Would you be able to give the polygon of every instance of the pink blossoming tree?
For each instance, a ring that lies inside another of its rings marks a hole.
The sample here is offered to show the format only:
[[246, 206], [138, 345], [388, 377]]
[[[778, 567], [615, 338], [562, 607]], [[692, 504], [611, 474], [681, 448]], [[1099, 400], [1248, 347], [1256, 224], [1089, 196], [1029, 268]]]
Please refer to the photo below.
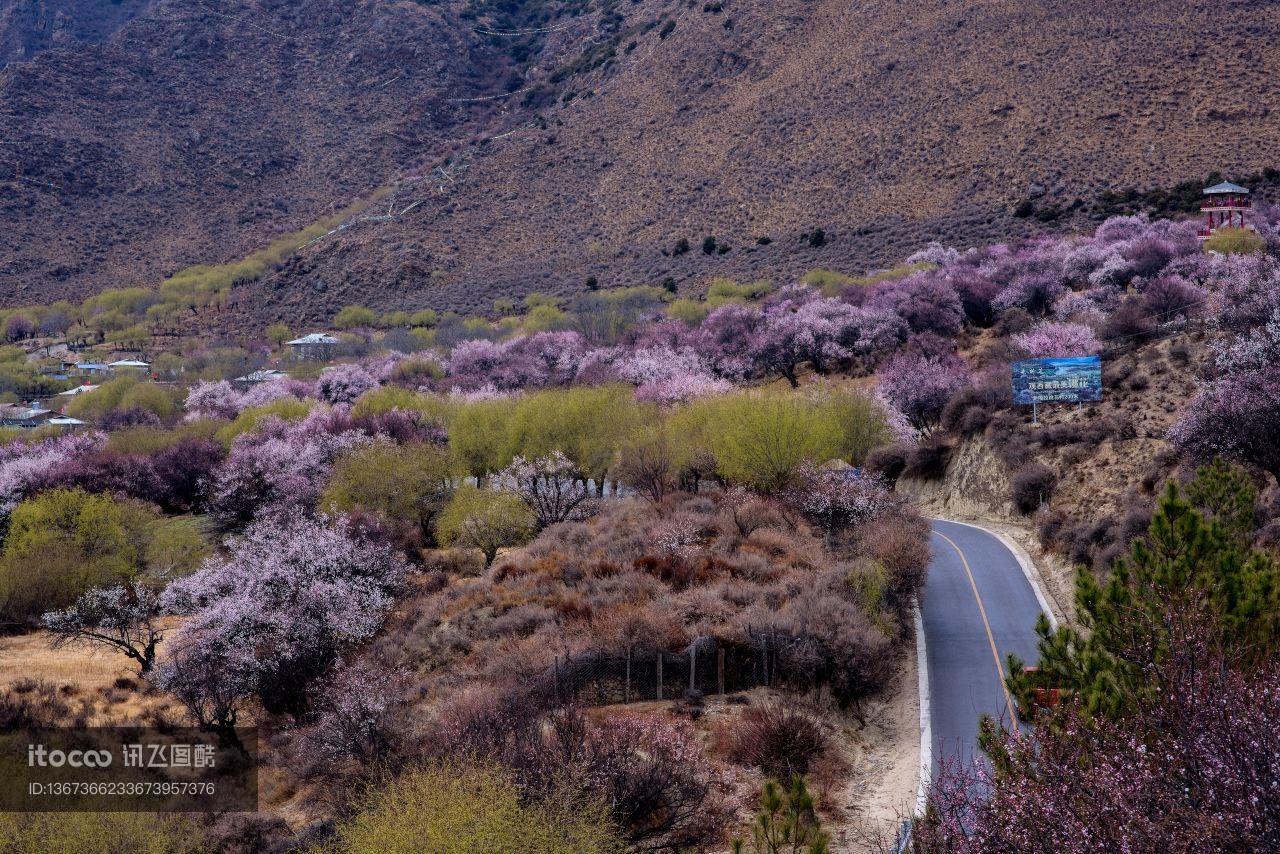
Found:
[[341, 453], [373, 440], [367, 434], [346, 428], [338, 414], [318, 408], [298, 423], [271, 417], [265, 418], [257, 430], [238, 436], [226, 461], [212, 478], [208, 498], [211, 508], [225, 527], [234, 528], [248, 523], [266, 506], [295, 507], [313, 506], [335, 458]]
[[386, 543], [369, 540], [343, 516], [330, 521], [293, 513], [258, 521], [227, 544], [227, 556], [211, 558], [201, 570], [168, 586], [161, 601], [167, 611], [189, 616], [166, 645], [165, 656], [156, 668], [155, 683], [183, 701], [201, 724], [225, 731], [234, 726], [238, 708], [250, 695], [257, 695], [268, 710], [298, 712], [305, 708], [307, 685], [330, 666], [342, 649], [371, 637], [380, 626], [408, 569], [403, 557]]
[[317, 383], [317, 392], [325, 400], [333, 404], [352, 403], [365, 392], [377, 387], [379, 383], [376, 377], [362, 365], [355, 363], [336, 365], [324, 371]]
[[691, 349], [673, 350], [663, 345], [632, 351], [619, 361], [618, 369], [623, 378], [637, 386], [636, 396], [639, 401], [669, 404], [687, 401], [695, 398], [728, 391], [731, 387], [728, 382], [713, 375], [700, 356]]
[[951, 395], [968, 384], [968, 378], [958, 358], [944, 359], [904, 355], [892, 359], [877, 372], [878, 390], [897, 411], [902, 413], [918, 433], [926, 432], [936, 426]]
[[1027, 332], [1013, 336], [1013, 344], [1028, 358], [1051, 358], [1095, 355], [1101, 352], [1102, 346], [1091, 328], [1082, 324], [1054, 322], [1050, 321], [1039, 324]]
[[545, 456], [529, 460], [519, 455], [492, 480], [494, 488], [510, 492], [520, 497], [532, 511], [540, 528], [561, 522], [585, 518], [594, 512], [594, 504], [584, 478], [569, 459], [559, 450]]

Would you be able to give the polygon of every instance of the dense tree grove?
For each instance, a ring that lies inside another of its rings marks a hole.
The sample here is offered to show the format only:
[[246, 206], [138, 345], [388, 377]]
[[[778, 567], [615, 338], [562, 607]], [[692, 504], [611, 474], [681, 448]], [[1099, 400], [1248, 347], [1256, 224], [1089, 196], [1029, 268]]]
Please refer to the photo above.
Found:
[[1184, 631], [1177, 636], [1182, 650], [1163, 667], [1147, 666], [1144, 673], [1155, 689], [1141, 700], [1122, 721], [1093, 721], [1069, 710], [1054, 728], [1038, 727], [1034, 737], [989, 731], [985, 742], [995, 764], [947, 769], [933, 792], [927, 817], [914, 830], [915, 850], [933, 852], [1093, 852], [1105, 850], [1236, 851], [1274, 850], [1280, 843], [1280, 798], [1276, 795], [1280, 773], [1280, 697], [1275, 669], [1245, 677], [1195, 628], [1171, 612], [1166, 617]]
[[8, 620], [18, 622], [38, 616], [42, 611], [70, 606], [86, 590], [96, 586], [113, 586], [133, 581], [145, 571], [147, 530], [156, 517], [145, 505], [116, 502], [104, 495], [75, 490], [52, 489], [18, 505], [12, 514], [0, 559], [0, 610]]
[[[1275, 648], [1280, 617], [1280, 568], [1270, 556], [1242, 545], [1241, 537], [1220, 519], [1207, 520], [1171, 486], [1157, 507], [1146, 536], [1135, 541], [1130, 554], [1115, 560], [1105, 584], [1085, 570], [1078, 575], [1076, 596], [1081, 624], [1087, 633], [1065, 626], [1052, 633], [1042, 624], [1039, 669], [1029, 676], [1015, 675], [1011, 682], [1014, 693], [1029, 707], [1036, 687], [1057, 687], [1072, 691], [1088, 714], [1120, 717], [1132, 709], [1151, 687], [1145, 681], [1151, 665], [1159, 665], [1177, 653], [1165, 614], [1175, 612], [1192, 621], [1205, 611], [1212, 615], [1211, 624], [1221, 628], [1215, 644], [1234, 657], [1270, 658]], [[1010, 661], [1010, 673], [1022, 674], [1022, 662]], [[1206, 488], [1193, 482], [1193, 495]]]
[[1044, 322], [1025, 333], [1013, 336], [1014, 344], [1029, 358], [1067, 357], [1092, 355], [1097, 353], [1103, 348], [1092, 329], [1087, 325], [1076, 323]]
[[1274, 416], [1280, 409], [1280, 380], [1272, 364], [1266, 367], [1243, 370], [1229, 370], [1217, 379], [1192, 402], [1186, 415], [1174, 428], [1170, 436], [1179, 447], [1193, 458], [1202, 459], [1217, 454], [1226, 454], [1259, 466], [1280, 481], [1280, 420]]

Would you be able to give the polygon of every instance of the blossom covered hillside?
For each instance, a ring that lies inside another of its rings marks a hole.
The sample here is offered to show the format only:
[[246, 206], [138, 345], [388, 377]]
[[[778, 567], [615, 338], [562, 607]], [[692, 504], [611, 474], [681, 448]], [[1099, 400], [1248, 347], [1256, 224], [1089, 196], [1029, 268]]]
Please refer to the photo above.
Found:
[[[1109, 706], [1074, 658], [1084, 639], [1043, 629], [1046, 665], [1090, 714], [1145, 714], [1141, 738], [1188, 739], [1167, 717], [1214, 713], [1201, 705], [1146, 706], [1141, 684], [1187, 685], [1191, 674], [1144, 671], [1122, 616], [1095, 609], [1134, 597], [1155, 614], [1180, 571], [1207, 655], [1236, 674], [1221, 683], [1238, 694], [1268, 671], [1236, 663], [1242, 641], [1268, 636], [1280, 519], [1273, 364], [1280, 349], [1280, 232], [1264, 207], [1253, 253], [1204, 252], [1190, 223], [1117, 216], [1090, 234], [960, 250], [932, 244], [893, 270], [861, 279], [824, 269], [786, 286], [717, 280], [699, 300], [651, 287], [602, 291], [572, 304], [541, 295], [494, 321], [433, 315], [386, 329], [374, 313], [350, 307], [335, 363], [296, 357], [259, 381], [237, 373], [266, 365], [268, 344], [221, 353], [181, 340], [155, 361], [159, 381], [123, 374], [75, 395], [67, 409], [91, 424], [79, 433], [37, 429], [0, 444], [0, 616], [20, 636], [42, 631], [58, 648], [104, 646], [135, 670], [128, 707], [117, 693], [86, 701], [80, 715], [185, 720], [236, 744], [246, 722], [260, 728], [264, 772], [274, 781], [260, 815], [231, 828], [149, 818], [142, 833], [186, 833], [212, 847], [245, 832], [279, 844], [343, 843], [394, 828], [381, 797], [417, 792], [419, 775], [457, 766], [461, 779], [503, 787], [536, 815], [594, 815], [595, 850], [724, 846], [749, 823], [756, 793], [773, 803], [772, 775], [838, 800], [852, 789], [870, 712], [901, 680], [929, 554], [927, 526], [911, 502], [936, 500], [980, 463], [996, 489], [968, 497], [1002, 519], [1030, 517], [1046, 549], [1087, 570], [1076, 609], [1119, 627], [1088, 642], [1133, 696]], [[1105, 362], [1103, 402], [1043, 410], [1040, 424], [1011, 404], [1009, 364], [1020, 358], [1100, 354]], [[852, 821], [827, 804], [810, 814], [813, 839], [852, 839]], [[61, 705], [33, 706], [14, 689], [0, 697], [28, 720], [55, 724], [71, 712]], [[20, 345], [47, 347], [42, 311], [7, 316]], [[1017, 737], [991, 730], [984, 740], [1035, 777]], [[1180, 558], [1182, 536], [1196, 538], [1213, 573]], [[1078, 726], [1050, 745], [1067, 762], [1080, 750]], [[1271, 720], [1266, 698], [1239, 711], [1242, 719]], [[1103, 729], [1102, 758], [1129, 743]], [[989, 816], [961, 797], [951, 814]], [[1177, 791], [1152, 790], [1152, 803], [1177, 802]], [[1038, 684], [1010, 688], [1033, 704]], [[463, 791], [437, 792], [461, 811]], [[952, 825], [929, 830], [945, 849]], [[369, 783], [372, 801], [347, 797]]]

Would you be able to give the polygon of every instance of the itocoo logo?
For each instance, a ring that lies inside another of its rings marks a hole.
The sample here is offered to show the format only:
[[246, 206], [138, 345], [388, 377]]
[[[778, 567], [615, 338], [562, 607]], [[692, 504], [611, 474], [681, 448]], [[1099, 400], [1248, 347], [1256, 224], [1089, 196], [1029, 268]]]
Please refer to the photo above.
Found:
[[28, 767], [52, 767], [59, 768], [65, 766], [76, 768], [86, 767], [93, 768], [105, 768], [111, 766], [113, 758], [109, 750], [78, 750], [64, 751], [56, 749], [47, 751], [45, 745], [28, 745]]

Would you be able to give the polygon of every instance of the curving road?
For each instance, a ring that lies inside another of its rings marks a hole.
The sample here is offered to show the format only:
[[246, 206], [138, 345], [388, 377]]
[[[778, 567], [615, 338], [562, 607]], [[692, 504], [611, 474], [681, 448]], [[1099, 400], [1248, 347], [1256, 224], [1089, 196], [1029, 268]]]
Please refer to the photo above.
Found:
[[1003, 685], [1005, 654], [1013, 652], [1030, 664], [1037, 660], [1034, 627], [1038, 615], [1045, 608], [1014, 554], [994, 535], [974, 526], [934, 519], [931, 541], [933, 556], [920, 609], [924, 637], [927, 678], [921, 678], [922, 706], [922, 751], [927, 743], [931, 748], [929, 780], [937, 775], [939, 758], [958, 756], [965, 761], [980, 753], [977, 746], [978, 715], [988, 713], [1008, 724], [1014, 719], [1013, 704]]

